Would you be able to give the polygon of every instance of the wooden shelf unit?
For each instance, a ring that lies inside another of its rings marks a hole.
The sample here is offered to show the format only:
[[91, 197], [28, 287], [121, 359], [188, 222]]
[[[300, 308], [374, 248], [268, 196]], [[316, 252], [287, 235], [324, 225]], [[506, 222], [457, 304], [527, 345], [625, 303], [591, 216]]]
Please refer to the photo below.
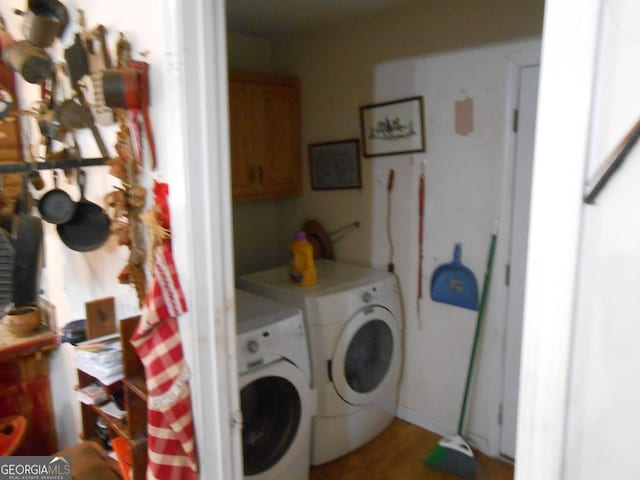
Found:
[[[122, 393], [126, 412], [126, 416], [122, 419], [115, 418], [102, 411], [99, 406], [81, 403], [82, 423], [82, 439], [99, 445], [100, 441], [96, 431], [96, 420], [101, 416], [106, 422], [111, 437], [120, 436], [126, 440], [132, 457], [132, 479], [141, 480], [145, 478], [148, 458], [146, 434], [147, 414], [147, 401], [146, 386], [143, 366], [129, 341], [139, 320], [139, 316], [120, 320], [120, 340], [122, 344], [122, 349], [124, 372], [124, 379], [106, 387], [109, 393]], [[78, 387], [81, 388], [92, 383], [99, 383], [94, 377], [78, 369]], [[120, 470], [116, 461], [108, 461], [109, 465], [118, 473]]]

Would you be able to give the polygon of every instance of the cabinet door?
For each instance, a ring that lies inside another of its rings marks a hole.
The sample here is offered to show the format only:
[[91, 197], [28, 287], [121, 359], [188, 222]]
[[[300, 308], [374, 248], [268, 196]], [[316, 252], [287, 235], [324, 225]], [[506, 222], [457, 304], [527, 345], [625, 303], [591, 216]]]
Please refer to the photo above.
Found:
[[301, 194], [300, 100], [299, 83], [295, 78], [260, 73], [235, 71], [230, 73], [229, 94], [231, 169], [233, 200], [247, 200], [268, 199]]
[[231, 80], [229, 87], [229, 104], [230, 138], [231, 170], [232, 189], [233, 199], [251, 196], [256, 184], [256, 168], [254, 163], [252, 132], [253, 119], [250, 84]]
[[261, 84], [256, 86], [254, 92], [255, 124], [255, 144], [256, 158], [259, 159], [257, 177], [261, 192], [268, 198], [296, 195], [301, 193], [301, 179], [299, 97], [297, 85], [275, 85]]

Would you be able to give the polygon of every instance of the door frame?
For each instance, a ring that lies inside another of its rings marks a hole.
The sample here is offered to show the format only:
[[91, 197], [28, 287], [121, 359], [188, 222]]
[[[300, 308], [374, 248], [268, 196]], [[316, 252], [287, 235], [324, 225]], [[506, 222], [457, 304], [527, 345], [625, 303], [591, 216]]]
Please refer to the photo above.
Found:
[[[582, 198], [591, 111], [601, 0], [546, 0], [531, 209], [521, 368], [516, 476], [520, 480], [538, 479], [563, 480], [567, 405], [582, 208]], [[185, 152], [196, 154], [184, 157], [191, 181], [186, 192], [178, 192], [183, 210], [189, 205], [198, 205], [209, 221], [182, 233], [182, 237], [195, 233], [192, 241], [175, 249], [178, 263], [189, 260], [186, 270], [204, 290], [191, 304], [199, 319], [194, 364], [209, 371], [194, 372], [194, 414], [199, 445], [208, 452], [201, 456], [201, 478], [241, 479], [239, 429], [231, 427], [232, 412], [238, 412], [233, 321], [234, 317], [232, 252], [228, 160], [228, 133], [227, 108], [223, 100], [226, 89], [226, 33], [223, 0], [195, 0], [191, 2], [164, 0], [166, 9], [172, 18], [171, 31], [177, 27], [186, 38], [179, 43], [175, 80], [167, 87], [176, 87], [186, 101], [176, 114], [185, 115], [189, 111], [194, 118], [182, 121], [179, 134], [197, 142], [195, 146], [184, 145]], [[198, 77], [196, 85], [184, 81], [192, 72]], [[238, 445], [223, 442], [233, 437], [232, 430], [237, 433]], [[198, 103], [198, 94], [204, 94], [209, 103]], [[192, 58], [184, 67], [179, 63], [183, 56]], [[198, 251], [200, 263], [193, 263], [193, 251]], [[202, 266], [202, 258], [215, 262]], [[550, 267], [554, 273], [553, 282], [549, 282]], [[200, 116], [206, 121], [206, 129], [200, 121]], [[205, 154], [218, 152], [211, 159]], [[195, 385], [207, 379], [207, 384]]]
[[583, 198], [597, 57], [601, 0], [546, 0], [532, 188], [520, 382], [515, 477], [521, 480], [538, 479], [561, 480], [565, 478], [565, 459], [567, 451], [569, 395], [577, 286], [579, 277], [578, 260], [582, 230]]
[[497, 250], [496, 261], [497, 270], [496, 281], [499, 282], [502, 301], [500, 314], [502, 315], [503, 332], [502, 365], [502, 385], [499, 403], [499, 422], [496, 449], [499, 455], [513, 462], [513, 459], [503, 455], [501, 444], [502, 431], [504, 427], [502, 416], [506, 385], [504, 383], [507, 365], [507, 352], [509, 336], [509, 321], [508, 317], [509, 297], [509, 287], [505, 279], [508, 274], [506, 270], [511, 258], [511, 249], [513, 205], [515, 194], [515, 166], [517, 159], [517, 140], [518, 132], [514, 130], [514, 113], [519, 106], [520, 84], [521, 70], [528, 67], [540, 66], [540, 49], [509, 56], [507, 77], [508, 81], [507, 94], [508, 98], [506, 115], [507, 121], [505, 137], [505, 159], [503, 167], [503, 193], [501, 202], [498, 238], [502, 238]]
[[192, 407], [199, 459], [199, 477], [241, 480], [243, 476], [241, 435], [242, 421], [239, 398], [236, 352], [234, 259], [232, 231], [228, 104], [228, 83], [225, 4], [223, 0], [196, 0], [185, 2], [178, 0], [163, 0], [164, 24], [165, 83], [161, 86], [173, 105], [175, 129], [172, 133], [170, 159], [165, 170], [171, 185], [172, 237], [176, 265], [186, 288], [189, 312], [179, 320], [186, 359], [192, 374], [190, 380]]

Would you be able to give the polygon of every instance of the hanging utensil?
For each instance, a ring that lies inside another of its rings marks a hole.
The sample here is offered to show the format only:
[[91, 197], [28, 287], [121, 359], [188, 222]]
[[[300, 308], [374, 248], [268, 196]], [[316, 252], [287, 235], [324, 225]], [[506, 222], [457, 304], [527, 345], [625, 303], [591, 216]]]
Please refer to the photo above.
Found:
[[418, 259], [418, 273], [417, 296], [417, 312], [419, 324], [421, 328], [420, 306], [422, 298], [423, 262], [423, 230], [425, 201], [425, 185], [424, 164], [421, 164], [421, 173], [419, 179], [418, 199], [419, 211], [418, 236], [418, 248], [419, 252]]
[[66, 191], [59, 188], [57, 183], [58, 175], [57, 169], [53, 168], [53, 175], [54, 188], [43, 195], [38, 204], [38, 209], [42, 219], [50, 223], [57, 224], [62, 224], [68, 222], [74, 215], [76, 208], [76, 204], [71, 198]]
[[88, 200], [85, 196], [86, 174], [83, 170], [79, 169], [77, 179], [80, 191], [80, 199], [76, 204], [76, 208], [73, 217], [67, 222], [57, 226], [57, 230], [60, 238], [67, 247], [73, 250], [83, 252], [95, 250], [101, 247], [110, 235], [110, 226], [111, 222], [108, 216], [100, 206]]
[[109, 107], [116, 108], [123, 108], [133, 111], [137, 123], [137, 113], [141, 112], [150, 152], [152, 165], [152, 169], [156, 169], [156, 159], [155, 144], [149, 111], [150, 98], [149, 97], [148, 74], [149, 65], [145, 62], [131, 60], [127, 61], [127, 68], [109, 69], [102, 72], [102, 83], [104, 91], [105, 104]]
[[395, 266], [393, 261], [394, 253], [394, 246], [392, 237], [391, 232], [391, 206], [392, 194], [394, 183], [395, 173], [393, 169], [390, 169], [388, 177], [387, 186], [387, 201], [386, 224], [387, 237], [389, 248], [389, 261], [387, 267], [388, 271], [393, 273], [395, 270]]
[[76, 100], [72, 98], [69, 98], [56, 105], [55, 109], [59, 122], [66, 128], [70, 130], [77, 129], [86, 128], [90, 126], [90, 109], [81, 104]]
[[75, 33], [74, 42], [70, 47], [66, 48], [64, 54], [68, 70], [69, 76], [71, 80], [71, 84], [75, 86], [80, 82], [83, 77], [89, 73], [89, 70], [87, 56], [83, 41], [80, 33]]
[[15, 307], [34, 305], [38, 296], [41, 270], [43, 263], [43, 231], [41, 219], [31, 214], [32, 200], [28, 187], [28, 177], [23, 175], [22, 195], [18, 203], [19, 212], [15, 219], [12, 231], [12, 237], [14, 241], [15, 250], [13, 302]]
[[68, 11], [65, 5], [58, 0], [28, 0], [28, 10], [40, 16], [57, 20], [58, 28], [55, 35], [60, 38], [61, 38], [68, 24]]
[[26, 160], [31, 168], [24, 173], [29, 179], [36, 190], [42, 190], [44, 187], [44, 182], [37, 168], [35, 157], [33, 151], [34, 145], [32, 145], [31, 116], [20, 116], [19, 119], [21, 125], [20, 126], [21, 141], [23, 146], [26, 146], [26, 152], [27, 156]]
[[39, 47], [44, 48], [50, 47], [53, 43], [56, 37], [61, 37], [66, 27], [68, 20], [68, 14], [65, 6], [57, 0], [47, 0], [45, 1], [29, 2], [29, 10], [25, 12], [16, 9], [14, 12], [23, 17], [23, 32], [24, 38], [32, 44]]
[[10, 238], [10, 234], [4, 228], [0, 228], [0, 311], [4, 311], [7, 306], [12, 302], [13, 298], [14, 265], [15, 263], [15, 248]]
[[437, 267], [432, 276], [431, 287], [431, 297], [433, 301], [445, 303], [473, 310], [477, 310], [478, 304], [478, 288], [476, 279], [472, 271], [461, 263], [461, 244], [457, 243], [454, 248], [454, 257], [451, 263], [444, 264]]
[[[81, 35], [77, 33], [73, 45], [65, 50], [65, 58], [67, 62], [67, 71], [77, 98], [79, 106], [82, 107], [83, 113], [80, 115], [86, 127], [89, 128], [99, 149], [100, 153], [103, 158], [110, 158], [109, 153], [97, 127], [89, 105], [84, 96], [82, 88], [81, 79], [89, 73], [87, 54]], [[69, 108], [78, 111], [78, 109], [69, 104]]]
[[306, 233], [308, 241], [312, 244], [314, 252], [314, 258], [334, 259], [334, 255], [332, 243], [329, 236], [326, 231], [318, 221], [310, 219], [312, 220], [306, 220], [301, 229]]
[[102, 83], [102, 71], [106, 69], [112, 69], [112, 63], [111, 58], [106, 41], [106, 28], [100, 24], [92, 30], [89, 40], [91, 46], [97, 40], [100, 45], [100, 49], [94, 49], [94, 53], [88, 52], [88, 58], [89, 72], [91, 79], [91, 89], [89, 95], [92, 110], [95, 120], [98, 125], [111, 125], [114, 121], [114, 117], [112, 109], [106, 106], [104, 96], [104, 89]]
[[33, 45], [25, 40], [20, 40], [4, 48], [2, 54], [4, 64], [21, 75], [27, 83], [38, 84], [51, 78], [54, 72], [54, 67], [53, 62], [49, 54], [43, 49]]

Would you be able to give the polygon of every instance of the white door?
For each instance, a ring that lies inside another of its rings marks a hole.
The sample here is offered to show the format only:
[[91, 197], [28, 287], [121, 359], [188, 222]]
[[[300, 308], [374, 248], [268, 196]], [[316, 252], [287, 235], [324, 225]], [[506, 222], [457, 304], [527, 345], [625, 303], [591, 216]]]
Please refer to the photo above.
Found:
[[503, 400], [502, 407], [502, 424], [500, 446], [500, 452], [503, 456], [515, 459], [519, 378], [526, 265], [532, 171], [535, 131], [539, 69], [538, 65], [519, 67], [519, 91], [516, 107], [518, 111], [516, 143], [513, 173], [513, 200], [512, 204], [509, 261], [509, 284], [507, 300], [507, 317]]

